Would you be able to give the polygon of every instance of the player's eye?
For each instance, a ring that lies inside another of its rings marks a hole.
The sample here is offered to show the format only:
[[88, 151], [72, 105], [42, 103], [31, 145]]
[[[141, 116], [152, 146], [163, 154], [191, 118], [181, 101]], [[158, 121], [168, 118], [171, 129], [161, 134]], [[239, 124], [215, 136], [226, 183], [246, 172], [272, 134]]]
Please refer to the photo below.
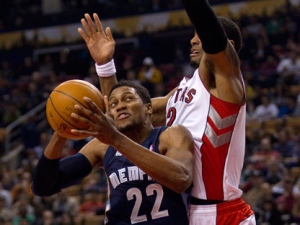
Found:
[[126, 96], [125, 99], [126, 102], [129, 102], [133, 100], [135, 98], [132, 96]]
[[109, 103], [109, 105], [111, 109], [115, 107], [116, 107], [117, 103], [116, 102], [113, 102]]

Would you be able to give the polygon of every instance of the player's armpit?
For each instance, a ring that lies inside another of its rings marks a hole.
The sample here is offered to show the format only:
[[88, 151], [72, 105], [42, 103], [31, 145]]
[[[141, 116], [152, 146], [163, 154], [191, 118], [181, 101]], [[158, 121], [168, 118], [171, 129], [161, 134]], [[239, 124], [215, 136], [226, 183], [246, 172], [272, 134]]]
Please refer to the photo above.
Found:
[[156, 127], [165, 125], [166, 121], [166, 107], [169, 99], [174, 93], [177, 89], [177, 87], [175, 88], [165, 96], [161, 97], [153, 98], [151, 99], [153, 112], [151, 116], [151, 121], [153, 126]]
[[166, 122], [166, 101], [165, 97], [156, 97], [158, 98], [153, 98], [151, 99], [153, 108], [153, 112], [151, 115], [151, 120], [152, 124], [154, 127], [163, 126]]

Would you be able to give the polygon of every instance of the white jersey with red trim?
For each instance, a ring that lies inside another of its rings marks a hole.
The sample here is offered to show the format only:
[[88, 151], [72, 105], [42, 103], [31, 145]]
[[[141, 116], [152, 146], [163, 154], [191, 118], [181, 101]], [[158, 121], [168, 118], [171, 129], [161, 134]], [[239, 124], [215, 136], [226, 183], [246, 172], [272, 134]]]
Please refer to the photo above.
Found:
[[167, 125], [177, 124], [181, 124], [188, 128], [192, 134], [195, 142], [194, 159], [194, 174], [192, 196], [200, 199], [217, 200], [230, 200], [235, 199], [241, 196], [242, 192], [239, 188], [240, 178], [244, 160], [245, 138], [245, 124], [246, 106], [229, 103], [219, 99], [209, 93], [199, 76], [197, 69], [192, 77], [184, 77], [177, 90], [169, 100], [167, 107]]

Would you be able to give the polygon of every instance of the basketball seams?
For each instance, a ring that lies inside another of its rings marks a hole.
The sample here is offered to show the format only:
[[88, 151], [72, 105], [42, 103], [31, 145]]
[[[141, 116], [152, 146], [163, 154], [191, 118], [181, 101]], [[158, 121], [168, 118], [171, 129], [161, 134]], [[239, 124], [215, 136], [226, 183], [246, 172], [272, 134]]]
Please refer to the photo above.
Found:
[[[60, 116], [61, 119], [73, 127], [77, 129], [80, 129], [80, 127], [78, 127], [74, 124], [66, 120], [56, 108], [52, 101], [51, 95], [49, 98], [51, 105], [53, 109], [54, 111], [55, 109], [56, 114]], [[68, 96], [66, 93], [62, 92], [60, 93], [65, 94]], [[78, 101], [75, 99], [74, 99], [74, 100]], [[59, 92], [61, 91], [56, 91]]]
[[[58, 92], [65, 95], [74, 100], [81, 105], [81, 106], [86, 107], [86, 105], [75, 98], [67, 93], [63, 91], [57, 90], [53, 90], [53, 92]], [[51, 96], [50, 94], [50, 96], [49, 99]]]
[[[64, 85], [69, 84], [77, 84], [82, 85], [86, 87], [90, 90], [91, 90], [98, 96], [99, 100], [100, 101], [95, 104], [100, 108], [100, 109], [104, 111], [105, 109], [105, 107], [103, 101], [103, 96], [99, 90], [98, 88], [97, 88], [92, 84], [82, 80], [78, 80], [76, 79], [74, 80], [70, 80], [66, 81], [63, 83]], [[94, 101], [95, 101], [95, 99], [91, 99]], [[56, 87], [59, 88], [60, 84], [59, 86]], [[58, 91], [57, 89], [56, 91]]]
[[[48, 109], [46, 113], [49, 114], [52, 114], [52, 117], [48, 117], [53, 119], [51, 120], [48, 119], [48, 121], [51, 127], [55, 130], [57, 130], [58, 133], [66, 138], [69, 138], [75, 140], [79, 140], [87, 137], [89, 136], [85, 136], [85, 137], [71, 133], [69, 128], [64, 131], [63, 134], [60, 130], [59, 132], [59, 126], [63, 124], [61, 123], [65, 123], [68, 127], [70, 126], [75, 129], [80, 129], [80, 127], [78, 127], [65, 119], [59, 112], [56, 108], [52, 101], [52, 99], [53, 98], [49, 97], [47, 103], [47, 107], [51, 107], [51, 109]], [[56, 115], [57, 118], [59, 115], [59, 121], [55, 120], [55, 116]], [[56, 129], [53, 128], [57, 127], [56, 128]], [[52, 113], [55, 113], [55, 115], [54, 114]]]

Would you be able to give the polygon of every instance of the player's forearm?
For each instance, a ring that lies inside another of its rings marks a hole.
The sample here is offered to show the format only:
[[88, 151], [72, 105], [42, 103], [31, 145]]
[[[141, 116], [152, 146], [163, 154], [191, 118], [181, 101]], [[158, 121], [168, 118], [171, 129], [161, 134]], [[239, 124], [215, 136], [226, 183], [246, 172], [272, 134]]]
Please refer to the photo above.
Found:
[[114, 76], [106, 77], [99, 77], [99, 79], [101, 91], [103, 95], [107, 95], [107, 97], [112, 87], [113, 86], [118, 82], [117, 79], [116, 75], [112, 75]]
[[55, 132], [54, 132], [49, 143], [46, 148], [44, 152], [44, 154], [47, 158], [53, 160], [51, 159], [56, 159], [60, 158], [63, 150], [65, 146], [66, 140], [67, 139], [60, 136]]
[[185, 167], [183, 163], [176, 160], [160, 154], [158, 154], [150, 150], [145, 148], [137, 143], [131, 140], [125, 136], [121, 134], [117, 139], [113, 146], [125, 157], [137, 166], [144, 172], [155, 180], [159, 183], [179, 193], [185, 191], [191, 184], [191, 174], [189, 169]]
[[227, 44], [227, 37], [218, 19], [209, 4], [207, 0], [181, 0], [184, 7], [191, 21], [195, 28], [198, 35], [201, 40], [203, 50], [207, 53], [211, 54], [215, 54], [222, 51], [226, 48]]

